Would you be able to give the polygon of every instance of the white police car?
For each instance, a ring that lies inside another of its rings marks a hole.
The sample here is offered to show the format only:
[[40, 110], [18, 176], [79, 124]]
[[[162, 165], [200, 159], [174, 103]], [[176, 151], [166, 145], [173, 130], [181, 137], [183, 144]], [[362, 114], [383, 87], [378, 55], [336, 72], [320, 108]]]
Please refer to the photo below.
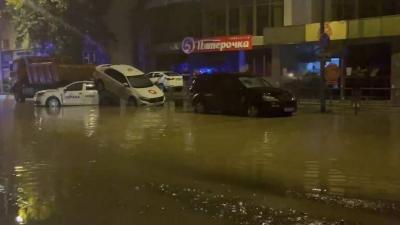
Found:
[[56, 89], [45, 90], [37, 92], [34, 97], [34, 101], [37, 106], [44, 106], [52, 108], [56, 107], [65, 106], [90, 105], [99, 105], [99, 96], [95, 86], [94, 82], [90, 81], [79, 81], [70, 84], [64, 87]]

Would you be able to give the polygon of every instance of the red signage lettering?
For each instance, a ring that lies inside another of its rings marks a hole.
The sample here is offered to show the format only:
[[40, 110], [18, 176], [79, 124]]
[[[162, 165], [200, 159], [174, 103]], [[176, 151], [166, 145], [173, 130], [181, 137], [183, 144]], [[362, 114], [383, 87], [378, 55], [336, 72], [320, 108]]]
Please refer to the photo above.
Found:
[[228, 36], [208, 38], [201, 39], [197, 39], [190, 37], [185, 38], [182, 42], [182, 51], [187, 54], [207, 52], [220, 52], [229, 51], [250, 50], [253, 48], [252, 35], [243, 35], [241, 36]]

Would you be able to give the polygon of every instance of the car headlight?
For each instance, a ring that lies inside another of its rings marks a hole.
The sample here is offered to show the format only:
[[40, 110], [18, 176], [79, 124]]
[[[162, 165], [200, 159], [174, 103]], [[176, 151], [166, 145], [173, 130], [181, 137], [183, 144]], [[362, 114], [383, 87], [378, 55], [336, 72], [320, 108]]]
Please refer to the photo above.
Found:
[[279, 100], [275, 97], [272, 96], [268, 94], [264, 94], [262, 97], [263, 100], [269, 102], [278, 102]]

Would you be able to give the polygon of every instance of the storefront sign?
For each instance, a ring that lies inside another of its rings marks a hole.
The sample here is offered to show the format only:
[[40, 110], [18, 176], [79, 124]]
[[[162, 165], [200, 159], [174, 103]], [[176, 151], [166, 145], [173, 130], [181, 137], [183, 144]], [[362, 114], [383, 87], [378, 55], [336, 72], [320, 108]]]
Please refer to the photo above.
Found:
[[[334, 22], [329, 22], [325, 23], [325, 33], [328, 35], [330, 40], [341, 40], [346, 39], [348, 35], [347, 28], [347, 21], [336, 21]], [[315, 23], [313, 24], [307, 24], [306, 27], [306, 37], [305, 37], [307, 42], [320, 41], [321, 37], [320, 29], [320, 25], [319, 23]]]
[[229, 36], [217, 37], [201, 39], [197, 39], [190, 37], [185, 38], [182, 42], [182, 46], [181, 47], [183, 52], [187, 54], [207, 52], [222, 52], [229, 51], [250, 50], [253, 48], [252, 35], [244, 35], [242, 36]]

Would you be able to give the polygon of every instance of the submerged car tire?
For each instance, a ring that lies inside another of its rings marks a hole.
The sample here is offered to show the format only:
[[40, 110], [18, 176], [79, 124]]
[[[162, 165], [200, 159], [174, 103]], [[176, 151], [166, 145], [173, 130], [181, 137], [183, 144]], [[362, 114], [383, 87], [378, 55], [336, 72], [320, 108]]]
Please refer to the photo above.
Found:
[[16, 102], [20, 103], [24, 103], [25, 101], [25, 97], [19, 94], [18, 94], [14, 96], [16, 97], [15, 98]]
[[102, 80], [97, 80], [95, 84], [96, 85], [96, 89], [100, 92], [104, 91], [105, 90], [105, 86]]
[[283, 116], [288, 117], [292, 117], [294, 113], [292, 112], [285, 112], [284, 111]]
[[162, 84], [160, 84], [159, 87], [164, 93], [167, 93], [168, 91], [168, 89]]
[[59, 115], [61, 111], [61, 107], [52, 107], [54, 108], [47, 107], [46, 110], [47, 115], [52, 116], [57, 116]]
[[54, 97], [51, 97], [47, 99], [46, 102], [46, 107], [49, 108], [58, 108], [62, 105], [61, 104], [58, 98]]
[[201, 101], [197, 101], [194, 105], [194, 112], [197, 113], [202, 114], [207, 113], [207, 109], [205, 104]]
[[260, 112], [259, 111], [259, 107], [257, 107], [257, 106], [253, 104], [249, 104], [248, 106], [247, 104], [246, 111], [246, 116], [251, 117], [258, 117]]
[[136, 99], [134, 97], [130, 97], [127, 102], [127, 106], [132, 107], [137, 107], [138, 105]]
[[112, 105], [113, 102], [111, 98], [109, 97], [104, 97], [104, 96], [100, 98], [99, 103], [100, 106], [107, 106]]

